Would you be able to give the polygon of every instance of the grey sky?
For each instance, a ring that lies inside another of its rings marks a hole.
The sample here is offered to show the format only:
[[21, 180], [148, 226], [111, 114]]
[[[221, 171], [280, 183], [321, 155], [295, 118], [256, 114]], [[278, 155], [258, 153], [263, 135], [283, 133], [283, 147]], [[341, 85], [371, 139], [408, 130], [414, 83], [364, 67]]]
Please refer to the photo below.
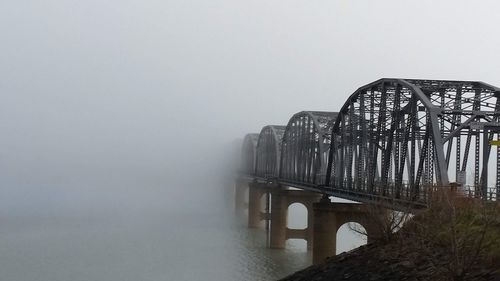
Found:
[[[200, 187], [187, 176], [190, 167], [195, 167], [199, 176], [212, 173], [223, 147], [248, 132], [258, 132], [265, 124], [285, 124], [292, 114], [301, 110], [338, 110], [347, 97], [358, 87], [382, 77], [393, 77], [482, 80], [500, 86], [499, 18], [497, 14], [500, 5], [499, 1], [372, 1], [309, 1], [161, 0], [151, 1], [1, 0], [0, 8], [0, 208], [51, 205], [71, 206], [76, 199], [91, 202], [104, 198], [107, 203], [115, 196], [129, 196], [146, 201], [153, 198], [160, 204], [167, 198], [185, 198], [188, 186]], [[190, 183], [182, 190], [176, 189], [186, 177]]]

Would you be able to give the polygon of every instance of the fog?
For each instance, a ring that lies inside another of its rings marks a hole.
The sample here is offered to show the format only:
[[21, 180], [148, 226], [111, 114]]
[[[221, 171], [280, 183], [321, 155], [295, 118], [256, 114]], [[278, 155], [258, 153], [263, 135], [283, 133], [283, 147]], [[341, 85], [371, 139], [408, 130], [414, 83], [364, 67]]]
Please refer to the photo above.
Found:
[[[230, 204], [230, 177], [237, 167], [238, 142], [246, 133], [257, 133], [267, 124], [285, 125], [294, 113], [304, 110], [338, 111], [346, 100], [358, 87], [383, 77], [478, 80], [499, 86], [499, 1], [423, 0], [413, 1], [391, 0], [242, 1], [238, 0], [111, 0], [107, 1], [87, 0], [0, 0], [0, 253], [0, 279], [16, 281], [161, 280], [273, 280], [311, 264], [305, 250], [296, 251], [292, 246], [283, 251], [266, 251], [264, 232], [230, 227], [221, 211]], [[352, 242], [339, 237], [339, 249], [353, 248]]]
[[205, 200], [210, 192], [202, 184], [222, 171], [234, 140], [249, 132], [257, 132], [266, 124], [285, 124], [293, 113], [302, 110], [337, 111], [349, 95], [360, 86], [382, 77], [482, 80], [500, 86], [497, 64], [500, 60], [497, 11], [500, 5], [495, 1], [224, 1], [121, 1], [5, 0], [0, 2], [0, 98], [0, 211], [15, 210], [111, 206], [116, 203], [190, 208]]

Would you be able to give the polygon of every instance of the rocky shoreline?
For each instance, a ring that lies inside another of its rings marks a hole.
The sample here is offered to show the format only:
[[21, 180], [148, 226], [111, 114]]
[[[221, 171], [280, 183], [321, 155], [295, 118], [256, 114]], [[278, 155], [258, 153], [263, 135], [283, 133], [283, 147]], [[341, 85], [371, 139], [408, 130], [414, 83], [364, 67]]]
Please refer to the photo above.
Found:
[[[391, 281], [404, 280], [449, 280], [447, 279], [436, 279], [436, 273], [444, 268], [447, 264], [433, 264], [424, 257], [410, 251], [403, 245], [398, 245], [398, 243], [389, 243], [385, 244], [373, 244], [362, 246], [352, 251], [343, 253], [328, 259], [323, 263], [311, 266], [303, 270], [297, 272], [281, 280], [282, 281], [350, 280], [358, 281], [364, 281], [387, 280]], [[466, 276], [466, 280], [479, 280], [500, 281], [500, 269], [483, 268], [479, 267]], [[441, 260], [445, 261], [446, 257]]]

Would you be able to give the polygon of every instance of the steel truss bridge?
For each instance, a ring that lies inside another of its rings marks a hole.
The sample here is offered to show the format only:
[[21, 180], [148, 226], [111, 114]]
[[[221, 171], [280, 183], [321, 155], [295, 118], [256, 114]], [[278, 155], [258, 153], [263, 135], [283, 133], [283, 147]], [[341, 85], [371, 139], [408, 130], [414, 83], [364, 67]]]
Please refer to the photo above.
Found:
[[262, 128], [260, 134], [249, 134], [245, 136], [242, 149], [242, 176], [261, 182], [275, 182], [285, 185], [361, 202], [377, 203], [396, 209], [404, 207], [425, 208], [430, 191], [443, 186], [455, 186], [470, 195], [490, 200], [496, 200], [500, 193], [500, 146], [495, 146], [495, 140], [500, 139], [500, 89], [482, 82], [402, 79], [388, 79], [384, 78], [361, 87], [350, 96], [338, 112], [302, 111], [292, 116], [286, 126], [269, 125]]

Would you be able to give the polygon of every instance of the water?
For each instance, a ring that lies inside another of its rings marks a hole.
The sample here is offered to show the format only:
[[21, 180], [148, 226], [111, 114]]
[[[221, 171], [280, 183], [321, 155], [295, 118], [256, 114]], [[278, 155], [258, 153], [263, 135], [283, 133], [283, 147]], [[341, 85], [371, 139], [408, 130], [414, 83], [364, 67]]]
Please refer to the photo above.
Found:
[[[287, 241], [287, 250], [272, 250], [266, 248], [266, 234], [264, 229], [246, 229], [243, 218], [235, 218], [231, 208], [197, 208], [188, 210], [161, 208], [142, 208], [120, 208], [113, 210], [81, 210], [21, 213], [7, 212], [0, 214], [0, 280], [17, 281], [83, 281], [104, 280], [108, 281], [167, 280], [177, 281], [212, 280], [276, 280], [311, 264], [311, 255], [306, 251], [305, 241]], [[304, 219], [306, 214], [297, 215], [295, 210], [295, 214], [291, 221]], [[345, 243], [339, 243], [339, 248], [352, 246]]]
[[21, 281], [39, 281], [142, 280], [274, 280], [307, 265], [310, 258], [302, 248], [291, 247], [284, 251], [276, 250], [272, 251], [265, 248], [265, 232], [261, 230], [249, 230], [235, 220], [226, 218], [219, 213], [177, 214], [151, 214], [138, 215], [102, 214], [91, 216], [72, 214], [44, 216], [3, 217], [0, 233], [0, 280]]

